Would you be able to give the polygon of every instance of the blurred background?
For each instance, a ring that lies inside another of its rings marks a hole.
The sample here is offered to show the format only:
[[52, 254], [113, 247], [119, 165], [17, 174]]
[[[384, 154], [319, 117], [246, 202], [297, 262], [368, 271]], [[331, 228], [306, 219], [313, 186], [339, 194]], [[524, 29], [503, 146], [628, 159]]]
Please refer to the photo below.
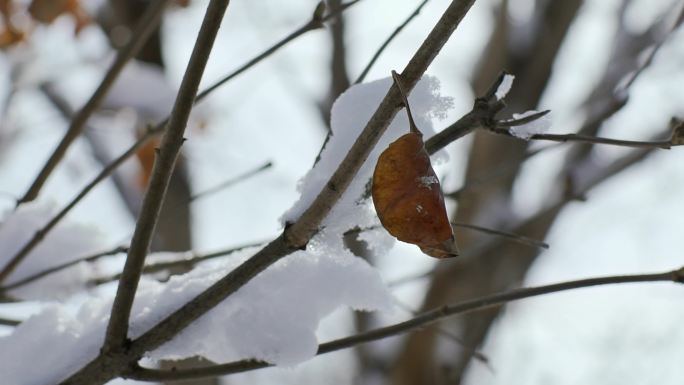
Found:
[[[319, 325], [321, 342], [409, 318], [416, 312], [511, 288], [600, 275], [639, 273], [672, 269], [684, 264], [681, 246], [684, 227], [684, 154], [680, 149], [658, 150], [524, 141], [478, 132], [448, 146], [449, 160], [437, 166], [451, 216], [455, 221], [510, 231], [549, 243], [547, 250], [461, 229], [455, 234], [464, 257], [436, 263], [413, 246], [399, 243], [386, 255], [373, 255], [364, 243], [350, 236], [348, 247], [377, 267], [398, 301], [394, 314], [357, 314], [343, 308]], [[380, 45], [422, 3], [418, 1], [361, 0], [316, 30], [307, 32], [214, 92], [193, 111], [179, 165], [171, 185], [154, 244], [155, 251], [207, 251], [267, 241], [283, 230], [279, 217], [298, 199], [297, 182], [312, 165], [329, 131], [329, 110], [336, 97], [354, 83]], [[684, 116], [684, 37], [681, 0], [478, 0], [427, 72], [441, 80], [441, 93], [453, 98], [455, 106], [437, 129], [448, 126], [471, 109], [474, 98], [484, 93], [503, 69], [516, 77], [501, 119], [528, 110], [551, 109], [552, 133], [579, 133], [635, 140], [668, 139], [672, 120]], [[684, 374], [683, 290], [668, 284], [641, 284], [578, 290], [531, 299], [448, 319], [416, 332], [316, 358], [295, 368], [271, 369], [186, 384], [587, 384], [680, 384]], [[116, 51], [131, 38], [131, 29], [150, 2], [145, 0], [3, 1], [0, 64], [0, 210], [11, 211], [62, 136], [74, 111], [82, 106], [102, 78]], [[127, 68], [40, 195], [39, 201], [60, 207], [144, 132], [145, 125], [162, 120], [170, 111], [208, 0], [172, 0], [152, 38]], [[317, 1], [232, 1], [202, 83], [209, 86], [309, 21]], [[128, 243], [153, 160], [153, 143], [140, 151], [69, 213], [69, 219], [97, 227], [104, 246]], [[450, 2], [430, 0], [383, 52], [364, 80], [376, 80], [402, 69]], [[192, 196], [237, 177], [238, 181], [195, 200]], [[0, 315], [13, 315], [17, 305], [0, 305]], [[122, 258], [113, 258], [103, 269], [119, 268]], [[273, 165], [249, 177], [240, 177], [269, 162]], [[328, 10], [339, 8], [341, 0], [328, 0]]]

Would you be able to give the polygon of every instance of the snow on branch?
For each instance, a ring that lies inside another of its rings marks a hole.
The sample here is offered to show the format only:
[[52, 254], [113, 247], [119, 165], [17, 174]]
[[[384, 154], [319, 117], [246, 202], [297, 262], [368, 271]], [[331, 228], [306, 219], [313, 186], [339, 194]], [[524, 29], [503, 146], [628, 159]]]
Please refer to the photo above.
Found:
[[[334, 255], [324, 244], [309, 251], [299, 251], [286, 260], [280, 261], [250, 282], [235, 294], [202, 317], [171, 341], [146, 356], [153, 361], [188, 357], [199, 355], [211, 360], [221, 362], [250, 358], [255, 358], [277, 365], [290, 366], [309, 359], [316, 354], [318, 344], [316, 333], [319, 320], [341, 306], [346, 306], [361, 310], [391, 310], [393, 302], [379, 275], [365, 260], [353, 257], [349, 251], [344, 255]], [[112, 301], [111, 297], [92, 296], [77, 312], [67, 305], [52, 305], [20, 324], [11, 335], [0, 338], [0, 370], [6, 383], [20, 383], [27, 378], [33, 378], [36, 383], [52, 383], [97, 356], [103, 340]], [[164, 283], [144, 278], [141, 282], [131, 314], [130, 338], [137, 337], [250, 257], [259, 248], [249, 248], [238, 252], [221, 261], [202, 265], [187, 274], [175, 276]], [[19, 362], [11, 358], [20, 346], [23, 356], [38, 356], [51, 358], [43, 361], [39, 372], [31, 359]], [[65, 349], [73, 353], [64, 356]]]
[[497, 100], [501, 100], [506, 97], [506, 96], [512, 87], [515, 76], [510, 74], [505, 73], [500, 83], [495, 92], [495, 96]]
[[534, 117], [536, 118], [521, 124], [512, 126], [508, 129], [511, 135], [524, 140], [528, 140], [535, 135], [546, 133], [551, 128], [551, 121], [547, 114], [542, 114], [538, 111], [530, 110], [519, 114], [513, 113], [513, 121], [519, 121], [529, 117]]

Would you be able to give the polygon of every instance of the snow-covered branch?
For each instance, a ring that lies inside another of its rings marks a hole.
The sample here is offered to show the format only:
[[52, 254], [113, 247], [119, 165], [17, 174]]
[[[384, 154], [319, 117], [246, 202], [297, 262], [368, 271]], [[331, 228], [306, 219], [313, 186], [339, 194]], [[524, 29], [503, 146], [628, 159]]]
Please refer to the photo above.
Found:
[[[631, 275], [621, 275], [591, 278], [569, 281], [535, 287], [515, 289], [508, 291], [449, 305], [442, 306], [422, 313], [406, 321], [320, 344], [318, 348], [317, 355], [333, 352], [370, 342], [403, 334], [423, 327], [449, 317], [468, 312], [480, 311], [522, 299], [571, 290], [606, 285], [651, 282], [665, 282], [684, 283], [684, 267], [673, 270], [659, 273]], [[199, 368], [162, 370], [145, 368], [139, 366], [132, 369], [126, 374], [126, 378], [145, 381], [166, 381], [218, 376], [232, 374], [264, 368], [273, 366], [265, 362], [256, 360], [243, 360], [229, 363]]]

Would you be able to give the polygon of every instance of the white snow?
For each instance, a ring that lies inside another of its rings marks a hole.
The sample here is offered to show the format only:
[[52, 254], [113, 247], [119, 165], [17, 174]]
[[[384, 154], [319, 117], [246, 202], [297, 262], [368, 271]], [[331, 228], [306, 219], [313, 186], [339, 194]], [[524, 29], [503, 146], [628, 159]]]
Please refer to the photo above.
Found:
[[[547, 132], [551, 126], [551, 121], [548, 114], [526, 124], [510, 127], [509, 132], [514, 136], [528, 141], [533, 135]], [[534, 110], [530, 110], [520, 114], [513, 114], [513, 119], [521, 119], [539, 112]]]
[[[100, 235], [95, 227], [74, 223], [65, 218], [35, 247], [7, 278], [5, 284], [10, 284], [45, 270], [103, 250], [107, 247], [100, 242]], [[8, 214], [0, 223], [0, 266], [5, 266], [9, 261], [54, 215], [56, 211], [53, 204], [31, 203], [19, 207], [17, 211]], [[10, 291], [10, 295], [16, 298], [32, 300], [43, 300], [63, 298], [77, 291], [84, 289], [86, 281], [92, 274], [92, 265], [80, 263], [22, 286]]]
[[498, 87], [495, 93], [495, 96], [497, 100], [501, 100], [502, 99], [507, 95], [511, 88], [512, 87], [515, 76], [510, 74], [505, 74], [503, 79], [501, 83]]
[[[217, 362], [224, 362], [245, 358], [258, 358], [278, 365], [291, 366], [309, 359], [315, 355], [317, 347], [316, 329], [321, 319], [340, 306], [348, 306], [360, 310], [390, 310], [393, 303], [377, 271], [364, 260], [349, 253], [334, 253], [327, 245], [315, 243], [308, 250], [298, 252], [282, 260], [257, 277], [232, 296], [197, 321], [173, 340], [148, 355], [150, 359], [177, 358], [200, 355]], [[113, 299], [92, 297], [75, 313], [67, 306], [50, 306], [17, 327], [12, 334], [0, 339], [0, 369], [4, 383], [27, 385], [57, 382], [93, 358], [99, 352]], [[259, 249], [255, 248], [239, 252], [222, 261], [203, 264], [187, 274], [173, 277], [166, 283], [144, 279], [141, 283], [132, 312], [131, 337], [137, 337], [149, 328], [220, 278]], [[35, 362], [31, 360], [15, 360], [16, 357], [39, 357], [41, 361], [40, 370], [36, 370]]]
[[418, 177], [421, 187], [423, 187], [429, 189], [431, 188], [431, 185], [440, 183], [437, 177], [433, 175], [429, 175], [431, 176], [423, 176], [419, 178]]

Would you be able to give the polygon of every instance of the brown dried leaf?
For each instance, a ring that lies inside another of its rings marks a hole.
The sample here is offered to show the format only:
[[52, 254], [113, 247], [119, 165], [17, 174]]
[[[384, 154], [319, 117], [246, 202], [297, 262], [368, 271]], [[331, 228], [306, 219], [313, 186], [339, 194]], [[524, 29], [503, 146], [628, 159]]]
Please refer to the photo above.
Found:
[[[459, 254], [454, 241], [453, 231], [447, 216], [443, 195], [439, 181], [431, 165], [429, 155], [425, 148], [422, 135], [415, 125], [407, 107], [411, 128], [410, 132], [389, 145], [381, 154], [374, 170], [372, 192], [373, 201], [380, 220], [385, 229], [399, 240], [419, 246], [424, 253], [437, 258], [455, 257]], [[404, 95], [398, 76], [393, 73], [396, 82]], [[405, 99], [405, 105], [409, 105]]]
[[62, 14], [68, 12], [70, 4], [73, 0], [33, 0], [29, 6], [28, 10], [33, 19], [41, 23], [50, 24]]
[[20, 42], [24, 40], [24, 34], [14, 28], [6, 28], [0, 32], [0, 49], [4, 49], [15, 45]]

